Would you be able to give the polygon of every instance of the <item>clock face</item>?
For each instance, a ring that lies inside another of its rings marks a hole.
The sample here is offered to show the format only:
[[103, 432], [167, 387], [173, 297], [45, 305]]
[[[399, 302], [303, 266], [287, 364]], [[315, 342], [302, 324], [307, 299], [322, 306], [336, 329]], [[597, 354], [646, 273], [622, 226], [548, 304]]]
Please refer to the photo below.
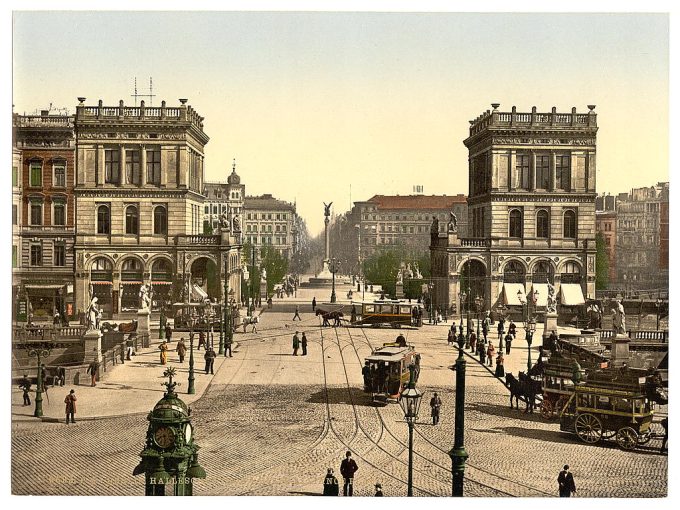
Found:
[[156, 430], [154, 437], [156, 444], [162, 448], [167, 448], [173, 444], [175, 440], [175, 435], [173, 431], [169, 428], [165, 427], [161, 427]]
[[187, 444], [190, 443], [192, 436], [193, 430], [192, 432], [192, 427], [190, 423], [187, 423], [185, 430], [185, 440]]

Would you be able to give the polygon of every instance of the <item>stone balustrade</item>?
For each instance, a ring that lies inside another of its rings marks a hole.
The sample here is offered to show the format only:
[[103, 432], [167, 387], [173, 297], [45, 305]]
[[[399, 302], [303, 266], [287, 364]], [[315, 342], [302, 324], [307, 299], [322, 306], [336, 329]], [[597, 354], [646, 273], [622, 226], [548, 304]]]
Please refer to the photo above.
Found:
[[572, 113], [558, 113], [554, 107], [550, 113], [538, 113], [535, 106], [530, 113], [521, 113], [516, 111], [516, 107], [514, 105], [511, 112], [500, 112], [495, 108], [500, 105], [494, 105], [494, 110], [487, 110], [475, 119], [470, 121], [470, 137], [489, 127], [524, 127], [539, 126], [543, 127], [547, 126], [562, 127], [597, 127], [596, 115], [592, 109], [589, 113], [583, 114], [576, 113], [576, 107], [572, 108]]

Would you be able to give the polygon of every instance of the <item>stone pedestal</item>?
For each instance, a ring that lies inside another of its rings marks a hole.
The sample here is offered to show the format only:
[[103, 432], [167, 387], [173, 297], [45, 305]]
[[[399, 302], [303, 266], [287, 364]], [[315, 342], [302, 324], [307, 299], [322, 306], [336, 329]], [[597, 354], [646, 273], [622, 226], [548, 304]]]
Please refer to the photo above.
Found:
[[630, 358], [630, 353], [629, 349], [630, 339], [627, 335], [619, 333], [611, 339], [611, 343], [610, 366], [615, 367], [620, 367], [629, 362]]
[[397, 300], [398, 299], [400, 299], [404, 297], [403, 286], [404, 286], [403, 283], [397, 282], [396, 284], [396, 288], [395, 292]]
[[101, 363], [102, 359], [101, 339], [103, 335], [100, 330], [89, 330], [84, 333], [84, 363], [88, 363], [95, 361]]
[[138, 323], [137, 328], [137, 336], [146, 335], [150, 338], [150, 313], [151, 313], [149, 309], [139, 309], [137, 313], [137, 319]]
[[544, 317], [544, 329], [542, 338], [543, 340], [542, 346], [547, 346], [546, 340], [550, 335], [553, 331], [557, 331], [557, 325], [558, 315], [555, 311], [550, 313], [546, 313]]

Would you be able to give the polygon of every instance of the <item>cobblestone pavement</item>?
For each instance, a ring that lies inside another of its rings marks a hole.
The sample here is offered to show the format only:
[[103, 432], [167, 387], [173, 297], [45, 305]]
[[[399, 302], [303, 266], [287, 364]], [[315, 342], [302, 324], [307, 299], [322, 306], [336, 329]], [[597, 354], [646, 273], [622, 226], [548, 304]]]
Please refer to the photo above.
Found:
[[[355, 495], [372, 495], [374, 483], [380, 482], [387, 497], [406, 495], [408, 430], [399, 405], [373, 406], [362, 390], [361, 365], [372, 347], [394, 339], [394, 330], [347, 328], [320, 328], [309, 307], [301, 306], [303, 321], [292, 323], [286, 300], [263, 314], [259, 333], [238, 334], [240, 345], [233, 358], [222, 364], [203, 396], [192, 404], [192, 416], [201, 460], [209, 479], [196, 482], [195, 493], [206, 495], [283, 495], [320, 494], [326, 467], [334, 467], [337, 475], [345, 450], [350, 449], [359, 466], [355, 481]], [[509, 407], [509, 396], [502, 383], [468, 354], [465, 446], [470, 456], [466, 468], [465, 495], [482, 497], [505, 496], [537, 497], [556, 496], [556, 476], [564, 463], [571, 464], [580, 497], [662, 497], [667, 492], [667, 457], [657, 453], [658, 441], [652, 440], [648, 449], [628, 453], [613, 445], [584, 445], [575, 436], [559, 432], [558, 422], [545, 422], [538, 413], [530, 416]], [[12, 491], [16, 494], [138, 495], [143, 493], [143, 477], [131, 477], [145, 438], [147, 424], [144, 413], [82, 421], [74, 425], [21, 421], [12, 422]], [[418, 386], [425, 394], [414, 439], [414, 492], [416, 496], [445, 496], [451, 493], [450, 459], [447, 453], [453, 442], [454, 373], [449, 370], [458, 353], [446, 344], [447, 324], [402, 331], [422, 354], [422, 369]], [[526, 348], [519, 336], [505, 365], [515, 372], [526, 367]], [[308, 332], [309, 356], [292, 357], [291, 338], [296, 329]], [[439, 426], [430, 425], [428, 402], [432, 391], [437, 391], [444, 402]]]

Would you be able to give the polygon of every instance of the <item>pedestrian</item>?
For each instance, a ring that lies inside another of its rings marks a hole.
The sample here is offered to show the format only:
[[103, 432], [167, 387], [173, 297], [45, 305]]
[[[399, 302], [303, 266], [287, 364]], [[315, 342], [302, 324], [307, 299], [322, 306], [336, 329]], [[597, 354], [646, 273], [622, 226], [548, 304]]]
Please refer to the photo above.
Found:
[[475, 347], [477, 342], [477, 338], [475, 333], [473, 331], [470, 335], [469, 341], [472, 352], [474, 352]]
[[492, 342], [489, 342], [487, 349], [486, 356], [487, 356], [488, 366], [493, 367], [493, 361], [495, 354], [495, 349]]
[[182, 336], [178, 342], [177, 346], [176, 347], [176, 351], [178, 355], [180, 364], [181, 363], [183, 363], [186, 352], [186, 346], [184, 342], [184, 338]]
[[227, 356], [227, 352], [229, 357], [233, 357], [232, 350], [232, 340], [229, 338], [227, 338], [225, 342], [225, 357]]
[[572, 474], [569, 470], [569, 466], [565, 465], [562, 471], [559, 473], [557, 481], [558, 481], [559, 493], [559, 497], [570, 497], [576, 490], [574, 479]]
[[211, 373], [209, 374], [214, 374], [213, 368], [214, 366], [214, 361], [216, 357], [216, 353], [212, 347], [211, 347], [206, 350], [204, 355], [205, 363], [205, 374]]
[[298, 331], [296, 331], [293, 337], [292, 343], [293, 351], [293, 355], [296, 356], [298, 355], [299, 342]]
[[448, 332], [447, 337], [447, 345], [452, 345], [454, 342], [454, 333], [453, 335], [451, 328]]
[[441, 399], [436, 391], [430, 401], [432, 419], [433, 425], [437, 425], [439, 421], [440, 410], [442, 403]]
[[55, 310], [55, 312], [53, 320], [53, 326], [59, 326], [61, 323], [61, 318], [59, 313], [58, 310]]
[[551, 353], [551, 354], [555, 354], [557, 352], [558, 344], [557, 346], [558, 338], [557, 334], [555, 330], [553, 330], [550, 335], [548, 341], [548, 347]]
[[397, 336], [396, 341], [397, 345], [400, 347], [406, 347], [406, 340], [404, 336], [401, 333]]
[[305, 332], [303, 332], [302, 335], [301, 343], [302, 351], [302, 355], [305, 356], [307, 355], [307, 345], [308, 343], [307, 338]]
[[328, 468], [326, 478], [325, 476], [324, 481], [323, 496], [339, 496], [339, 484], [337, 478], [334, 476], [332, 468]]
[[667, 451], [668, 429], [668, 417], [664, 417], [660, 422], [664, 430], [664, 435], [662, 439], [662, 442], [660, 450], [661, 453], [666, 453]]
[[353, 304], [352, 306], [351, 313], [350, 323], [356, 323], [357, 313], [356, 305]]
[[200, 350], [201, 346], [202, 346], [207, 350], [205, 333], [203, 331], [199, 331], [199, 341], [198, 345], [197, 350]]
[[364, 391], [368, 391], [371, 389], [370, 386], [371, 372], [369, 364], [369, 361], [365, 361], [365, 365], [362, 369], [362, 373], [364, 384]]
[[168, 347], [167, 340], [165, 340], [160, 344], [158, 348], [160, 351], [160, 363], [164, 366], [167, 362], [167, 357]]
[[76, 401], [77, 399], [75, 394], [75, 390], [71, 389], [68, 395], [64, 398], [66, 417], [66, 424], [69, 424], [69, 416], [72, 423], [76, 423], [75, 422], [74, 416], [76, 412]]
[[127, 339], [126, 342], [126, 360], [131, 360], [131, 357], [133, 354], [134, 345], [133, 336], [137, 336], [134, 334], [130, 334]]
[[504, 327], [504, 320], [502, 317], [499, 319], [498, 328], [497, 326], [498, 336], [499, 342], [501, 342], [503, 338], [505, 332]]
[[173, 331], [169, 324], [168, 325], [166, 321], [165, 332], [165, 337], [167, 342], [170, 343], [172, 339], [172, 335]]
[[97, 360], [93, 360], [88, 366], [87, 372], [86, 373], [90, 374], [91, 378], [91, 386], [94, 387], [96, 386], [96, 378], [98, 370], [100, 365], [98, 361]]
[[359, 469], [356, 463], [351, 457], [351, 452], [347, 450], [346, 454], [346, 458], [341, 462], [340, 471], [342, 476], [344, 480], [343, 491], [344, 496], [353, 496], [353, 483], [354, 473]]
[[294, 321], [296, 318], [301, 321], [301, 318], [299, 312], [299, 307], [297, 304], [295, 307], [295, 311], [294, 316], [292, 320]]
[[269, 297], [267, 301], [268, 310], [269, 309], [271, 309], [273, 305], [273, 301], [271, 297]]
[[505, 337], [505, 347], [506, 355], [509, 355], [511, 350], [511, 345], [514, 338], [514, 336], [509, 332], [508, 332]]
[[496, 361], [495, 377], [504, 377], [505, 375], [504, 364], [504, 358], [502, 352], [499, 351]]
[[487, 315], [482, 322], [482, 330], [485, 343], [487, 340], [488, 333], [489, 327], [489, 319], [488, 315]]
[[478, 352], [480, 359], [480, 363], [484, 365], [485, 364], [486, 354], [486, 346], [484, 342], [478, 342]]
[[314, 312], [316, 308], [316, 299], [317, 298], [313, 297], [311, 305], [312, 305], [312, 311]]
[[27, 374], [23, 374], [23, 378], [19, 382], [19, 388], [23, 390], [23, 406], [31, 405], [30, 394], [29, 394], [31, 387], [32, 383], [28, 378]]
[[516, 326], [513, 320], [511, 318], [508, 330], [508, 332], [511, 336], [512, 334], [513, 339], [516, 338]]
[[55, 387], [58, 383], [59, 386], [64, 386], [65, 382], [66, 375], [66, 371], [64, 367], [60, 366], [56, 368], [56, 374], [54, 379], [53, 380], [53, 384]]
[[374, 496], [377, 497], [383, 497], [384, 495], [382, 491], [382, 487], [380, 483], [376, 483], [375, 486], [375, 492]]
[[459, 327], [459, 335], [463, 335], [464, 333], [464, 328], [463, 321], [462, 318]]

